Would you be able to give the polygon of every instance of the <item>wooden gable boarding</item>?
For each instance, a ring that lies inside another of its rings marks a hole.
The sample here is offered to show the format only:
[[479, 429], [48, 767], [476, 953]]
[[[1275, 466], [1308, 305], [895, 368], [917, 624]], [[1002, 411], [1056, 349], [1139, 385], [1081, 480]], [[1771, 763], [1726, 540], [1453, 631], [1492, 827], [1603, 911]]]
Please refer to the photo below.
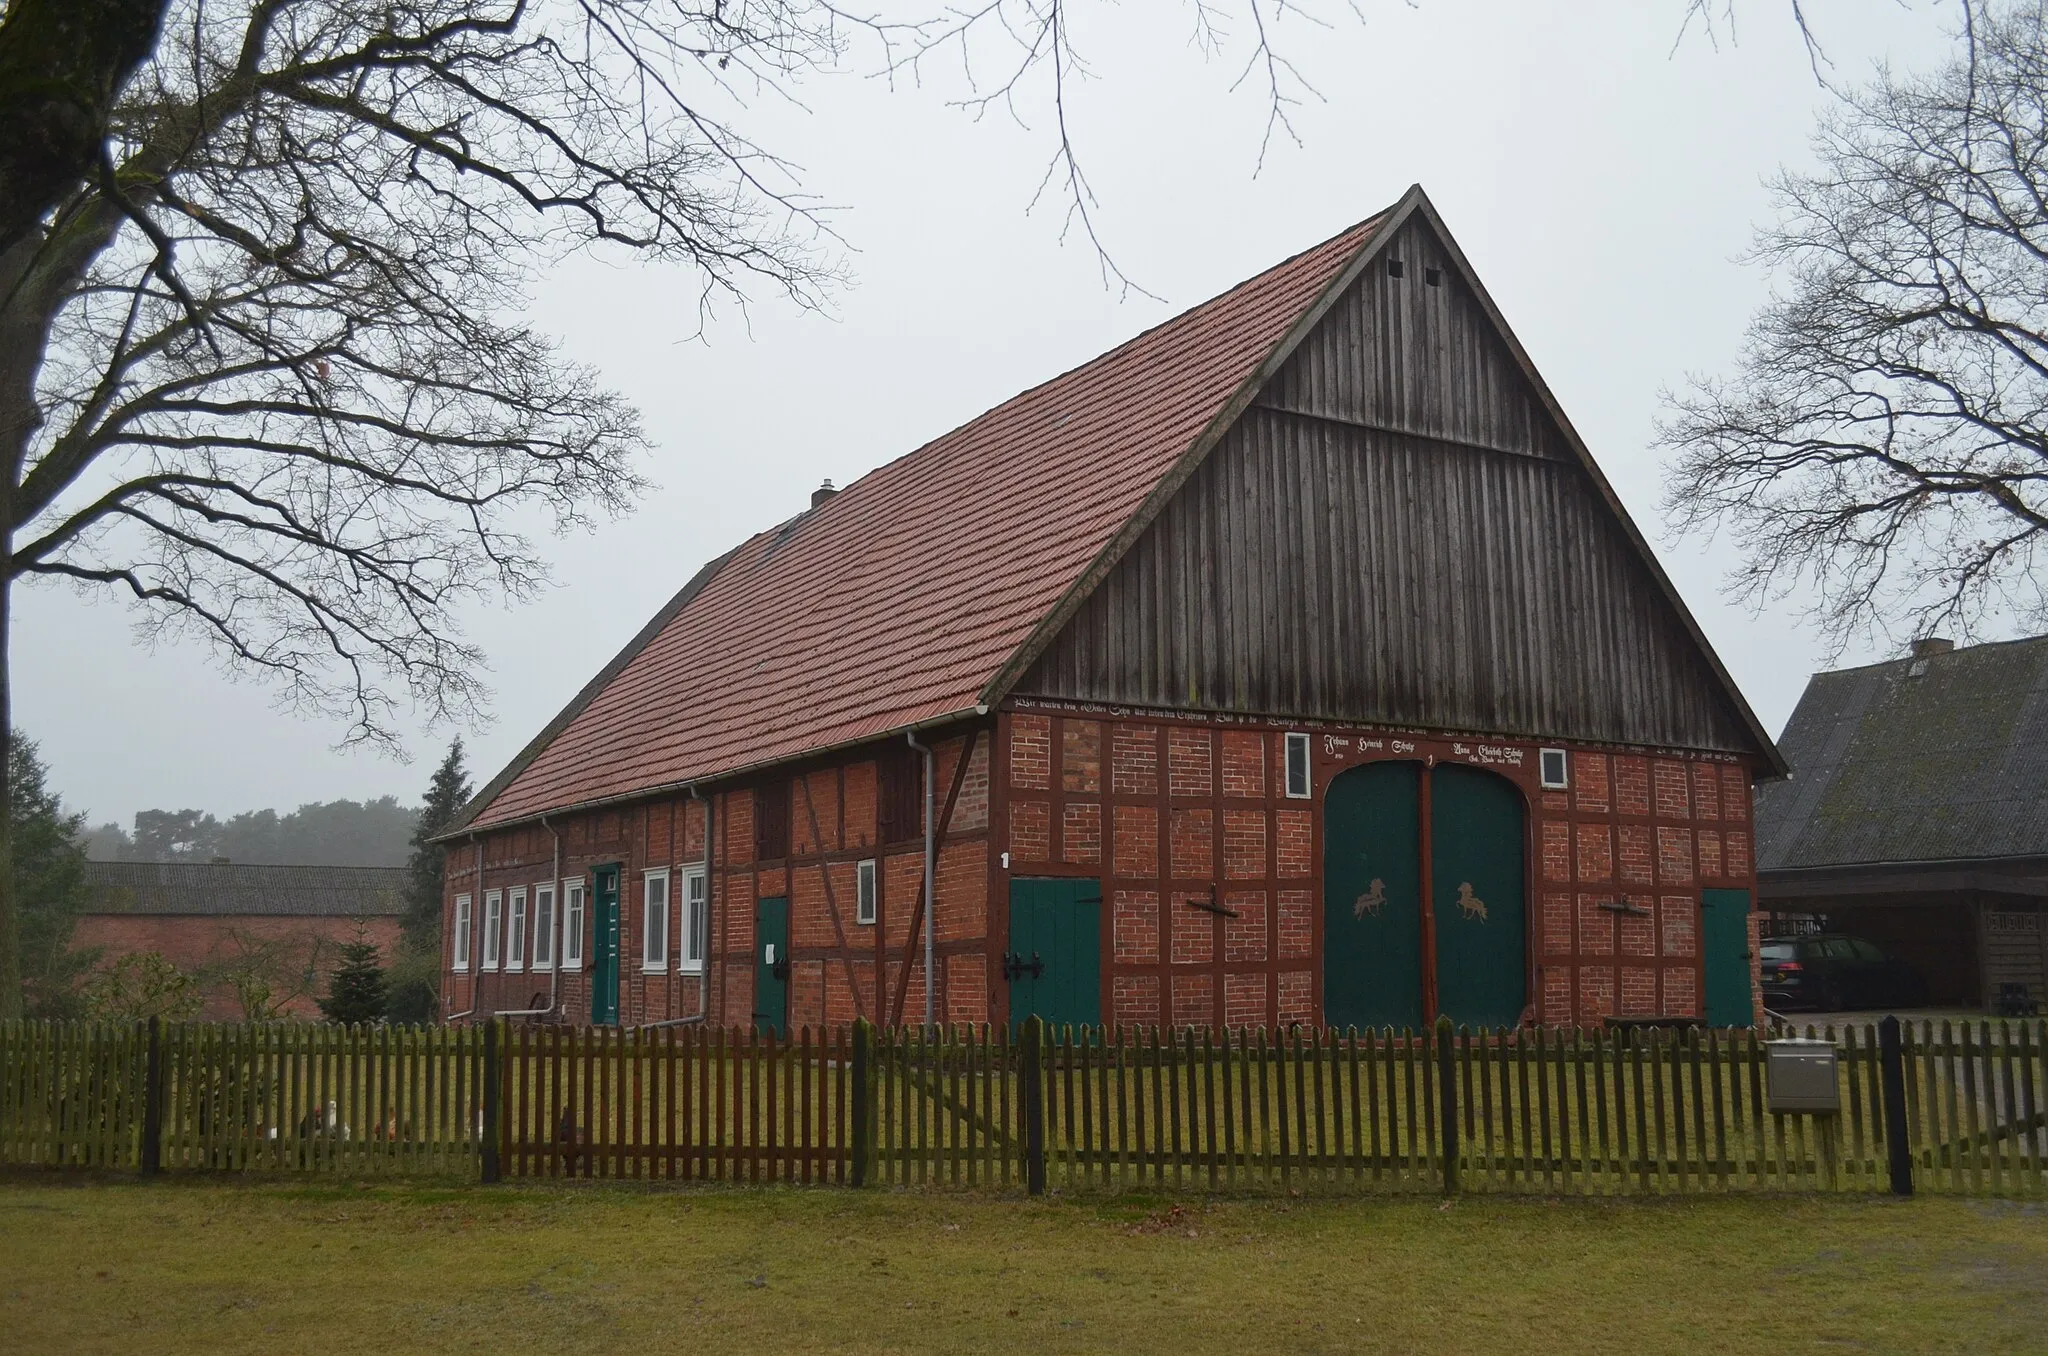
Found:
[[1774, 755], [1774, 751], [1432, 211], [1417, 193], [1364, 254], [1349, 282], [1178, 489], [1059, 626], [1012, 690], [1022, 696]]

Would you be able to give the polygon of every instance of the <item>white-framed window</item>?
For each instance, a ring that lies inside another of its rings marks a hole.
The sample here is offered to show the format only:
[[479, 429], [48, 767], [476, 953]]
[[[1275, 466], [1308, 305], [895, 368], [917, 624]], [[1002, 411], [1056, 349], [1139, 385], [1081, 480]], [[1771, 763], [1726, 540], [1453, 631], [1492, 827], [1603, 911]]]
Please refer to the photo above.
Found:
[[519, 972], [525, 968], [528, 891], [525, 886], [511, 888], [508, 898], [508, 919], [505, 952], [505, 970]]
[[471, 932], [473, 924], [473, 900], [471, 894], [463, 893], [456, 896], [454, 901], [453, 948], [452, 968], [456, 971], [468, 971], [471, 959]]
[[878, 862], [874, 859], [863, 859], [856, 864], [856, 923], [860, 925], [873, 925], [877, 919], [878, 885]]
[[532, 968], [537, 971], [551, 970], [555, 963], [555, 936], [558, 925], [555, 908], [556, 888], [553, 882], [535, 885], [533, 893], [533, 945]]
[[1310, 734], [1293, 732], [1285, 734], [1284, 781], [1284, 795], [1289, 798], [1311, 798]]
[[1539, 751], [1540, 786], [1544, 789], [1564, 789], [1568, 784], [1568, 766], [1567, 751], [1562, 749], [1546, 748]]
[[668, 963], [668, 945], [670, 918], [669, 870], [665, 867], [646, 870], [643, 874], [643, 933], [642, 961], [644, 970], [664, 970]]
[[705, 866], [686, 866], [682, 869], [681, 910], [681, 926], [678, 967], [682, 972], [701, 973], [704, 969], [705, 946], [708, 929], [708, 880]]
[[502, 890], [489, 890], [485, 895], [484, 923], [483, 930], [481, 968], [487, 971], [497, 970], [500, 966], [503, 901]]
[[583, 878], [563, 880], [561, 965], [564, 970], [579, 970], [583, 965], [587, 885]]

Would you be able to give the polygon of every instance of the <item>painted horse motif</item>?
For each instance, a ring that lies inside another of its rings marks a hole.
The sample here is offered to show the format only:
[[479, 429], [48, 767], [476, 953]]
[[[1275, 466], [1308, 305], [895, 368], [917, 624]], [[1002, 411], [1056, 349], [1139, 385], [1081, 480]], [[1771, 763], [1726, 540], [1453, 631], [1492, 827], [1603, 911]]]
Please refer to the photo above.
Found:
[[1461, 910], [1461, 917], [1465, 919], [1477, 918], [1482, 923], [1486, 921], [1488, 916], [1485, 902], [1475, 895], [1470, 881], [1460, 883], [1456, 902]]
[[1361, 919], [1368, 914], [1378, 918], [1386, 902], [1385, 884], [1383, 878], [1373, 878], [1367, 891], [1358, 896], [1354, 904], [1354, 919]]

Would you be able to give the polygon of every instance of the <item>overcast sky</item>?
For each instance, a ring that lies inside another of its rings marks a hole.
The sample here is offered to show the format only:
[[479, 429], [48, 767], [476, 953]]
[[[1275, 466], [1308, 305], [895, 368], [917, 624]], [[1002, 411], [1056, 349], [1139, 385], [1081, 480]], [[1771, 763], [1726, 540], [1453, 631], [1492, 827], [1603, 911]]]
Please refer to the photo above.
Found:
[[[1823, 651], [1789, 604], [1757, 615], [1722, 602], [1728, 548], [1668, 539], [1658, 511], [1662, 457], [1651, 447], [1661, 391], [1696, 373], [1726, 370], [1768, 280], [1737, 259], [1768, 205], [1762, 181], [1780, 165], [1801, 165], [1823, 93], [1783, 0], [1740, 0], [1736, 38], [1677, 37], [1683, 0], [1534, 4], [1524, 0], [1357, 0], [1366, 22], [1282, 26], [1278, 42], [1322, 95], [1292, 110], [1302, 145], [1278, 141], [1255, 177], [1265, 107], [1258, 89], [1229, 90], [1239, 65], [1191, 49], [1178, 7], [1077, 2], [1096, 78], [1078, 89], [1069, 117], [1101, 200], [1096, 223], [1118, 264], [1158, 301], [1105, 289], [1086, 241], [1062, 236], [1058, 203], [1025, 213], [1049, 147], [1041, 116], [1029, 128], [948, 108], [956, 83], [890, 91], [875, 80], [836, 79], [806, 89], [810, 112], [765, 103], [747, 129], [801, 165], [808, 188], [833, 205], [854, 282], [822, 316], [767, 298], [695, 332], [697, 281], [681, 271], [580, 259], [553, 270], [535, 295], [535, 322], [640, 406], [657, 449], [649, 469], [658, 486], [631, 519], [553, 544], [558, 586], [535, 605], [477, 610], [465, 623], [490, 654], [495, 697], [487, 726], [466, 732], [479, 782], [498, 769], [706, 558], [801, 508], [822, 477], [845, 482], [1328, 235], [1423, 184], [1769, 729], [1779, 730]], [[237, 810], [394, 793], [415, 801], [450, 730], [422, 732], [410, 766], [369, 751], [335, 752], [340, 727], [276, 712], [264, 687], [224, 675], [201, 650], [137, 647], [127, 610], [48, 587], [19, 590], [14, 638], [16, 721], [41, 747], [68, 804], [125, 824], [139, 807]], [[1805, 0], [1837, 79], [1938, 59], [1949, 14], [1939, 1]]]

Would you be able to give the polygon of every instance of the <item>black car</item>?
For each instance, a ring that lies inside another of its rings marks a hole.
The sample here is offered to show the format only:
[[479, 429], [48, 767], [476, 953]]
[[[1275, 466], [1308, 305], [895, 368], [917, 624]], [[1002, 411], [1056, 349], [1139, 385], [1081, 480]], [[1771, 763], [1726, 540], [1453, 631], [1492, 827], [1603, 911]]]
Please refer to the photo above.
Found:
[[1832, 1011], [1920, 1005], [1926, 1002], [1927, 986], [1921, 973], [1862, 938], [1833, 934], [1821, 934], [1789, 938], [1766, 938], [1761, 944], [1761, 984], [1765, 1007], [1781, 1011], [1796, 1009]]

